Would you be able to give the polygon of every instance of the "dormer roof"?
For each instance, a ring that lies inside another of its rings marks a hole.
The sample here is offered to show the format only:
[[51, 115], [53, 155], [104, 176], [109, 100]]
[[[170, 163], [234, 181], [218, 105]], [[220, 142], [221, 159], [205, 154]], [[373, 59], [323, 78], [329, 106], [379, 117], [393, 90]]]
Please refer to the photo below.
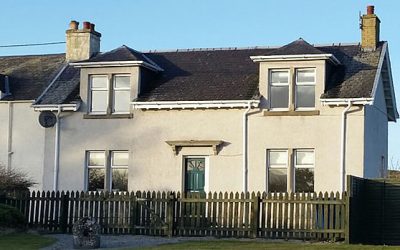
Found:
[[313, 46], [301, 38], [298, 39], [292, 42], [277, 49], [273, 50], [266, 54], [266, 56], [290, 55], [309, 55], [326, 54], [326, 52], [324, 52]]
[[81, 67], [86, 67], [109, 66], [128, 66], [137, 65], [144, 66], [152, 70], [157, 71], [163, 71], [163, 69], [156, 63], [150, 59], [144, 54], [129, 47], [123, 44], [122, 46], [110, 51], [103, 53], [99, 53], [90, 59], [77, 62], [71, 63], [71, 65]]

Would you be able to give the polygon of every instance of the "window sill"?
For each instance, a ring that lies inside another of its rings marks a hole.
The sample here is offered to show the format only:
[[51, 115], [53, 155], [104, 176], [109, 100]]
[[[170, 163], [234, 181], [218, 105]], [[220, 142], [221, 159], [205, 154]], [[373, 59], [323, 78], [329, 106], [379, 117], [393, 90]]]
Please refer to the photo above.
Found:
[[92, 114], [84, 114], [83, 117], [85, 119], [129, 119], [133, 118], [133, 114], [104, 114], [100, 115]]
[[265, 116], [316, 116], [320, 114], [320, 111], [318, 110], [311, 110], [293, 111], [273, 111], [267, 110], [263, 112], [264, 117]]

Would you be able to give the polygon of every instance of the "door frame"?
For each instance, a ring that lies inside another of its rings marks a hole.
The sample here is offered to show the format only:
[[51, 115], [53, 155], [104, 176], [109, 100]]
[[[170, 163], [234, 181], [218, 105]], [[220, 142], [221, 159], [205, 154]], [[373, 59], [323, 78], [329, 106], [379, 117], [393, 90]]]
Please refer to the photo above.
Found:
[[207, 193], [209, 192], [209, 156], [205, 155], [183, 155], [182, 158], [182, 185], [181, 183], [182, 188], [181, 189], [182, 193], [184, 193], [186, 192], [185, 187], [186, 170], [185, 159], [188, 158], [203, 158], [205, 161], [205, 173], [204, 188], [204, 192]]

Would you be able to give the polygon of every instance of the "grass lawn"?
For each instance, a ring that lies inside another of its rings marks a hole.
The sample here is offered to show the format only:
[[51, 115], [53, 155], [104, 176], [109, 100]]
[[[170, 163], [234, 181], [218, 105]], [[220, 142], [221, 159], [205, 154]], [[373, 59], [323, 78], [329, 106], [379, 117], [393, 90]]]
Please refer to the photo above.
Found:
[[14, 233], [10, 234], [0, 235], [0, 249], [4, 249], [11, 250], [16, 249], [20, 250], [33, 249], [39, 249], [46, 246], [50, 245], [56, 241], [56, 240], [51, 238], [39, 235], [34, 234], [22, 233]]
[[361, 250], [400, 249], [400, 246], [377, 246], [355, 245], [349, 245], [337, 243], [296, 243], [298, 242], [290, 243], [268, 243], [262, 242], [240, 241], [192, 241], [190, 242], [181, 243], [175, 244], [166, 244], [155, 247], [143, 248], [144, 249], [161, 250], [178, 249], [176, 250], [185, 249], [193, 250], [202, 249], [247, 249], [256, 250], [260, 249], [287, 250], [291, 249], [300, 250], [315, 250], [319, 249], [328, 250]]

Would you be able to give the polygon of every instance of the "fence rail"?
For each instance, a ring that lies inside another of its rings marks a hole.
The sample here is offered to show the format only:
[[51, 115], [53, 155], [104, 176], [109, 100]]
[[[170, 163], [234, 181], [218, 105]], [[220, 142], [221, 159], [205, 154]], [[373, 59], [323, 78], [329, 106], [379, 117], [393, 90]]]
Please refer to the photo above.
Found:
[[103, 234], [139, 234], [143, 235], [241, 237], [256, 238], [254, 237], [293, 239], [339, 240], [344, 239], [347, 231], [347, 193], [329, 193], [229, 193], [187, 194], [168, 192], [142, 192], [120, 193], [98, 192], [29, 192], [19, 193], [15, 192], [4, 195], [0, 202], [16, 207], [25, 215], [29, 228], [36, 228], [50, 232], [71, 232], [74, 221], [85, 216], [89, 216], [95, 218], [101, 226]]

